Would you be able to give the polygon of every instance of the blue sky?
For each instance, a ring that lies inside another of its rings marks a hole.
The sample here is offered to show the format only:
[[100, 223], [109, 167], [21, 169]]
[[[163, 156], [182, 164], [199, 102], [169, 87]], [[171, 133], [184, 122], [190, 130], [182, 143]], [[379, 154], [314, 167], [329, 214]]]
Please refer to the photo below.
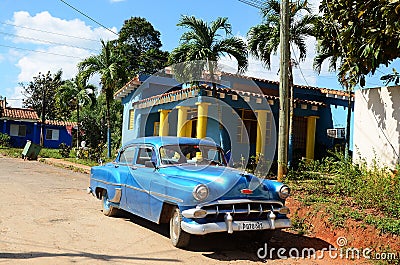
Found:
[[[100, 49], [100, 39], [112, 39], [116, 36], [69, 7], [60, 0], [0, 0], [0, 96], [7, 96], [10, 106], [20, 106], [23, 98], [19, 82], [27, 83], [40, 72], [55, 71], [62, 69], [64, 79], [73, 77], [76, 73], [76, 64], [83, 59]], [[260, 11], [237, 0], [200, 1], [180, 0], [161, 1], [157, 0], [150, 1], [116, 0], [65, 0], [65, 1], [109, 28], [117, 32], [126, 20], [133, 16], [142, 16], [152, 23], [155, 28], [160, 31], [164, 50], [170, 51], [178, 45], [180, 36], [184, 31], [176, 26], [181, 15], [192, 15], [210, 21], [218, 17], [228, 17], [233, 29], [233, 35], [245, 37], [250, 27], [261, 22]], [[295, 69], [295, 83], [300, 84], [340, 89], [335, 73], [329, 72], [326, 65], [319, 76], [312, 68], [312, 62], [314, 54], [315, 40], [309, 39], [308, 59], [300, 64], [300, 69]], [[271, 70], [265, 69], [259, 61], [251, 57], [249, 70], [245, 75], [278, 80], [278, 56], [273, 58]], [[379, 69], [375, 76], [367, 77], [367, 87], [383, 86], [379, 76], [390, 71], [392, 67]], [[234, 63], [227, 58], [222, 61], [228, 66]], [[310, 2], [317, 8], [318, 0], [314, 0]], [[394, 66], [400, 69], [400, 64], [397, 60]], [[342, 123], [341, 118], [336, 123]]]

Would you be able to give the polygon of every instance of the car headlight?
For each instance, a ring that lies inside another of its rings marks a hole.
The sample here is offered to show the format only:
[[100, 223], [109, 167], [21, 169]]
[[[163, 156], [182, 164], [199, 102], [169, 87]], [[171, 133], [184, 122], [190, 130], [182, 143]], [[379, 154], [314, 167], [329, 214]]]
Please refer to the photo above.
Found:
[[194, 188], [192, 193], [194, 198], [198, 201], [202, 201], [206, 199], [208, 197], [209, 193], [208, 187], [207, 186], [203, 184], [199, 184]]
[[281, 199], [285, 199], [289, 197], [290, 193], [290, 188], [288, 186], [284, 185], [280, 188], [279, 192], [279, 196]]

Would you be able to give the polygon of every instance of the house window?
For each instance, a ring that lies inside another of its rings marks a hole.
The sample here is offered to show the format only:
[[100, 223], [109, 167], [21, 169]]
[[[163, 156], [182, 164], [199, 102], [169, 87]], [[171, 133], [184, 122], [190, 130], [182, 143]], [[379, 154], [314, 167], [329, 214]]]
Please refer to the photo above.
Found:
[[133, 130], [134, 128], [134, 110], [130, 110], [129, 113], [129, 119], [128, 130]]
[[47, 129], [46, 132], [46, 140], [55, 140], [55, 141], [59, 140], [59, 130], [55, 129]]
[[160, 122], [154, 122], [154, 127], [153, 136], [158, 136], [159, 134], [159, 130]]
[[257, 120], [255, 115], [253, 111], [251, 110], [239, 109], [237, 114], [241, 117], [238, 119], [237, 136], [237, 142], [240, 143], [249, 143], [251, 144], [255, 143], [257, 135]]
[[[241, 117], [238, 119], [237, 134], [237, 139], [238, 143], [246, 143], [250, 142], [250, 144], [255, 144], [257, 137], [257, 118], [252, 110], [239, 109], [237, 114]], [[266, 119], [265, 138], [265, 142], [268, 146], [270, 143], [272, 135], [272, 113], [267, 111]]]
[[26, 137], [26, 126], [24, 125], [11, 124], [10, 127], [10, 136]]

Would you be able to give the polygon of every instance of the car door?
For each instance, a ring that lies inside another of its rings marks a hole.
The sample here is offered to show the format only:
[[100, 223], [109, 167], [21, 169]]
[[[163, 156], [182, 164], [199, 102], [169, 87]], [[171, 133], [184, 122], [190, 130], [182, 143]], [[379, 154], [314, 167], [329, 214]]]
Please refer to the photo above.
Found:
[[130, 177], [127, 181], [126, 189], [127, 201], [127, 205], [130, 209], [134, 210], [134, 213], [147, 219], [152, 220], [150, 212], [150, 185], [151, 179], [155, 177], [158, 173], [154, 167], [146, 167], [146, 161], [151, 161], [156, 162], [156, 153], [154, 147], [150, 145], [137, 145], [134, 159], [133, 164], [130, 171]]
[[128, 146], [121, 150], [117, 159], [115, 163], [114, 164], [115, 170], [119, 173], [120, 183], [123, 184], [122, 187], [122, 196], [120, 204], [120, 208], [130, 211], [132, 210], [127, 207], [126, 195], [127, 191], [126, 186], [127, 181], [129, 181], [131, 177], [131, 168], [133, 165], [134, 158], [136, 150], [136, 146]]

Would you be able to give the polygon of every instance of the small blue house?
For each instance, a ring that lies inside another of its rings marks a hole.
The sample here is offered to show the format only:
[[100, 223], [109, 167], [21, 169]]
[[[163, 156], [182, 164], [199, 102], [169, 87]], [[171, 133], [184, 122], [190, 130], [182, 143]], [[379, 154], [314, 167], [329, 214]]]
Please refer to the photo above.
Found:
[[[269, 159], [276, 161], [277, 136], [279, 105], [279, 82], [222, 72], [212, 79], [216, 85], [206, 81], [197, 82], [197, 84], [181, 84], [170, 74], [149, 77], [140, 76], [132, 80], [115, 93], [114, 97], [121, 100], [124, 106], [122, 140], [123, 144], [132, 139], [144, 136], [181, 136], [211, 139], [224, 148], [225, 152], [231, 152], [233, 161], [239, 161], [245, 157], [269, 155]], [[334, 128], [333, 109], [341, 108], [345, 114], [351, 96], [351, 108], [353, 108], [353, 95], [337, 90], [307, 86], [294, 85], [294, 96], [292, 156], [291, 160], [297, 160], [302, 158], [317, 159], [325, 155], [327, 150], [338, 144], [343, 144], [345, 140], [343, 134], [334, 132], [343, 132], [342, 128]]]
[[[14, 108], [6, 106], [6, 99], [0, 101], [0, 132], [9, 135], [11, 139], [11, 145], [14, 147], [21, 147], [25, 146], [27, 139], [37, 144], [40, 144], [40, 133], [42, 125], [37, 114], [33, 109], [25, 108]], [[43, 126], [44, 138], [44, 147], [49, 148], [58, 148], [61, 143], [64, 143], [70, 146], [72, 145], [72, 130], [77, 124], [73, 122], [55, 121], [47, 120]]]

